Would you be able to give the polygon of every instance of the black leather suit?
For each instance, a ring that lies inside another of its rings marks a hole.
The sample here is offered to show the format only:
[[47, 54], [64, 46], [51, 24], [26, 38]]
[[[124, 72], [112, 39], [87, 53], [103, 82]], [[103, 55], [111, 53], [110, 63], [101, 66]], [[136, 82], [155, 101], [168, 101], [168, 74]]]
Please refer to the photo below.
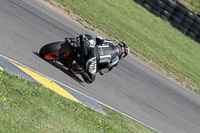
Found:
[[80, 73], [85, 81], [85, 82], [90, 83], [91, 83], [95, 80], [96, 76], [97, 71], [98, 72], [102, 75], [105, 73], [109, 72], [115, 66], [117, 66], [119, 59], [120, 53], [119, 55], [119, 50], [117, 46], [115, 46], [113, 42], [108, 40], [104, 40], [103, 43], [98, 43], [97, 41], [97, 44], [88, 46], [84, 46], [85, 48], [84, 47], [86, 61], [86, 65], [85, 68], [87, 68]]

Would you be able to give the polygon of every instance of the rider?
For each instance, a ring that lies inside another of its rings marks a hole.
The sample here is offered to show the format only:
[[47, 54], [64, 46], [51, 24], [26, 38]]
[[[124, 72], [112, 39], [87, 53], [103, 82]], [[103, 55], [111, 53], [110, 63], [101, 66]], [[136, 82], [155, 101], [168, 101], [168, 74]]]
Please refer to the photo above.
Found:
[[[103, 39], [104, 38], [97, 36], [96, 38], [96, 42], [90, 35], [86, 34], [81, 34], [80, 36], [75, 39], [73, 38], [68, 38], [67, 42], [68, 41], [73, 44], [73, 43], [77, 44], [78, 47], [81, 47], [82, 51], [82, 55], [85, 59], [85, 67], [80, 67], [82, 66], [76, 63], [71, 67], [77, 68], [75, 69], [80, 73], [83, 78], [85, 82], [90, 84], [95, 80], [96, 76], [96, 72], [98, 72], [102, 75], [112, 70], [113, 67], [117, 66], [119, 60], [127, 56], [129, 51], [129, 49], [128, 45], [123, 42], [118, 43], [120, 44], [114, 45], [114, 43], [112, 41]], [[83, 44], [83, 40], [82, 39], [86, 37], [88, 39], [84, 42], [88, 42], [85, 44]], [[98, 64], [98, 68], [97, 66]]]

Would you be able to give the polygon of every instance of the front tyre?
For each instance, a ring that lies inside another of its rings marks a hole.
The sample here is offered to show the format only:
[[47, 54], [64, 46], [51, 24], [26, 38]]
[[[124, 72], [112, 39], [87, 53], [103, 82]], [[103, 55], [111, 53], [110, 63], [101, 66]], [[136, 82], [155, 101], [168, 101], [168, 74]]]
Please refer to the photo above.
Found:
[[41, 48], [39, 54], [40, 52], [40, 57], [44, 59], [49, 61], [56, 60], [60, 58], [65, 58], [70, 55], [72, 50], [71, 46], [67, 44], [64, 42], [52, 42], [54, 43], [50, 43], [46, 45]]

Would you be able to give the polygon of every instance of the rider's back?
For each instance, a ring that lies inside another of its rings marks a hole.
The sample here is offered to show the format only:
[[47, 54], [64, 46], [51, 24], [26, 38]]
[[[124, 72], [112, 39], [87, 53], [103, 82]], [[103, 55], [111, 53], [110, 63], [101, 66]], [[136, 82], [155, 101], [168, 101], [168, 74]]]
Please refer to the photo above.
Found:
[[99, 45], [98, 44], [99, 55], [99, 59], [100, 57], [98, 64], [107, 63], [113, 62], [111, 61], [117, 57], [119, 52], [118, 53], [118, 48], [115, 46], [113, 42], [108, 40], [104, 40], [103, 44]]

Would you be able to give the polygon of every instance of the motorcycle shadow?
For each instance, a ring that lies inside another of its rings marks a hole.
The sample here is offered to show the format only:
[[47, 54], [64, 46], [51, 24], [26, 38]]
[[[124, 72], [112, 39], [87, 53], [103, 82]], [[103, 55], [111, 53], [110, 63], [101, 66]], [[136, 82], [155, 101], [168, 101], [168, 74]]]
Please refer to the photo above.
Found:
[[[54, 61], [48, 61], [44, 60], [47, 62], [60, 70], [66, 74], [74, 80], [83, 86], [84, 86], [83, 82], [84, 84], [84, 81], [80, 79], [77, 75], [74, 74], [69, 71], [68, 70], [64, 65], [58, 62]], [[33, 52], [33, 53], [42, 59], [39, 54], [38, 52]]]

